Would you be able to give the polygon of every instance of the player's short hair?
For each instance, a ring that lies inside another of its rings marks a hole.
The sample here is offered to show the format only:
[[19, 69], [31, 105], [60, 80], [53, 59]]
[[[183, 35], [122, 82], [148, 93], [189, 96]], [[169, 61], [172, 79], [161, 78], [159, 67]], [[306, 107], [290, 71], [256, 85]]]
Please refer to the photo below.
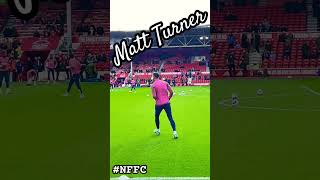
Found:
[[72, 54], [70, 54], [70, 58], [74, 58], [74, 55]]
[[160, 76], [161, 75], [157, 72], [154, 72], [153, 75], [155, 78], [159, 78]]

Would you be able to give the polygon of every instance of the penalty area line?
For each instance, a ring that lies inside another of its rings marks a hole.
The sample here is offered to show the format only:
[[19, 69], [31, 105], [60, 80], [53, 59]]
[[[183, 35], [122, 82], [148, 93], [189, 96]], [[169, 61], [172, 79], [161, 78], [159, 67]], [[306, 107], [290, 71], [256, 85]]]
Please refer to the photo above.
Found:
[[306, 90], [315, 95], [320, 96], [320, 93], [314, 90], [307, 86], [303, 85], [300, 87]]

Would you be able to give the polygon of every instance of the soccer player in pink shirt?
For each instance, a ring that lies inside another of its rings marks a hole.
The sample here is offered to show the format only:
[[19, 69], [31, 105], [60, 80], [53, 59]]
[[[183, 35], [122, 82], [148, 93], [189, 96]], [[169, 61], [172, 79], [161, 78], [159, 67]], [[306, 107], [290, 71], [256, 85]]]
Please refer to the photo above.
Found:
[[176, 126], [172, 116], [170, 101], [173, 95], [173, 91], [171, 87], [167, 82], [160, 80], [160, 74], [156, 72], [153, 75], [154, 82], [151, 86], [153, 98], [155, 99], [155, 104], [156, 102], [155, 109], [155, 118], [156, 128], [153, 132], [157, 135], [160, 135], [160, 126], [159, 117], [163, 109], [165, 110], [170, 123], [173, 130], [173, 135], [174, 139], [178, 139], [178, 135], [176, 131]]
[[132, 90], [136, 91], [136, 83], [135, 79], [132, 78], [131, 83], [131, 88], [130, 92], [132, 92]]
[[56, 62], [53, 56], [53, 54], [50, 54], [48, 59], [46, 61], [46, 66], [48, 73], [48, 85], [50, 82], [50, 74], [51, 72], [53, 82], [55, 82], [55, 74], [54, 70], [56, 66]]
[[75, 59], [73, 55], [70, 55], [69, 67], [71, 72], [72, 77], [71, 75], [70, 81], [68, 86], [67, 91], [64, 95], [64, 96], [68, 96], [70, 92], [72, 85], [75, 83], [80, 93], [80, 98], [84, 98], [84, 96], [83, 92], [81, 88], [80, 82], [81, 64], [77, 59]]
[[5, 80], [6, 88], [5, 94], [6, 93], [7, 95], [10, 91], [9, 85], [10, 83], [9, 77], [10, 63], [9, 58], [7, 57], [5, 52], [3, 52], [2, 56], [0, 58], [0, 94], [4, 93], [2, 91], [2, 86], [3, 80]]

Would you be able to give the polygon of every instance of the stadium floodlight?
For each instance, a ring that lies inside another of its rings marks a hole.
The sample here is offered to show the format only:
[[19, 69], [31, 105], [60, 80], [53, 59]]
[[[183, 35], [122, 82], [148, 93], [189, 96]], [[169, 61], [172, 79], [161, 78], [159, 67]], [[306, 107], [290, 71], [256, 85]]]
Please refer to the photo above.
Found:
[[202, 36], [198, 39], [203, 40], [208, 40], [210, 38], [207, 36]]

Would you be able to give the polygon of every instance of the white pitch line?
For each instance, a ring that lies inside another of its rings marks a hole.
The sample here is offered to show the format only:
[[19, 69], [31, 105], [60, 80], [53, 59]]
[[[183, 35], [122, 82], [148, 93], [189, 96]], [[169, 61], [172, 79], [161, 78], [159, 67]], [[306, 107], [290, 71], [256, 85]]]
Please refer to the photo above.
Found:
[[310, 92], [315, 95], [320, 96], [320, 93], [314, 90], [307, 86], [303, 85], [300, 87]]
[[[257, 96], [242, 97], [237, 98], [240, 100], [254, 99], [265, 98], [265, 96], [259, 96], [255, 95]], [[269, 97], [280, 97], [289, 96], [289, 94], [276, 94], [268, 96]], [[223, 99], [218, 103], [221, 105], [226, 105], [228, 104], [224, 104], [229, 101], [231, 102], [231, 98], [229, 99]]]
[[[281, 108], [267, 107], [249, 106], [242, 106], [240, 105], [234, 108], [241, 109], [250, 109], [265, 110], [282, 111], [304, 111], [319, 112], [320, 110], [320, 109], [312, 109], [294, 108]], [[231, 99], [223, 99], [223, 100], [219, 102], [219, 104], [225, 107], [232, 107], [232, 105], [227, 103], [229, 101], [231, 101]], [[264, 96], [254, 96], [250, 97], [246, 97], [242, 98], [241, 99], [257, 99]], [[282, 94], [279, 94], [275, 95], [271, 95], [271, 97], [278, 96], [287, 96], [288, 94], [286, 95]], [[316, 92], [309, 88], [310, 89], [306, 89], [311, 92], [312, 90], [313, 92], [311, 93], [319, 93], [315, 95], [320, 95], [320, 93]], [[307, 88], [309, 87], [304, 86], [306, 87], [301, 87], [303, 88]], [[240, 100], [240, 98], [238, 99]]]
[[[136, 180], [208, 180], [211, 178], [209, 177], [138, 177], [136, 178], [131, 178], [129, 179]], [[119, 178], [110, 178], [110, 180], [119, 180]]]
[[262, 107], [246, 106], [240, 106], [236, 108], [250, 109], [265, 110], [281, 111], [306, 111], [319, 112], [320, 110], [320, 109], [304, 109], [298, 108], [300, 109], [296, 108], [276, 108], [266, 107]]

